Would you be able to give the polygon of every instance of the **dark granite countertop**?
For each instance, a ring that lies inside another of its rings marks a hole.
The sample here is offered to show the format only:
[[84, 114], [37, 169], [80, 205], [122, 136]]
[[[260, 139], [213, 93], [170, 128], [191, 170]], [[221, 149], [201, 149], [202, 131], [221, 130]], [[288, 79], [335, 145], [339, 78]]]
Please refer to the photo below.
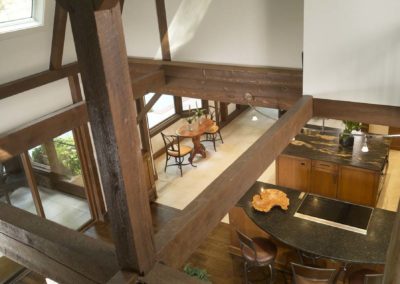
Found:
[[352, 149], [345, 148], [340, 145], [338, 141], [338, 137], [331, 134], [320, 134], [314, 131], [305, 131], [308, 133], [302, 133], [296, 136], [295, 140], [288, 145], [282, 153], [283, 154], [316, 160], [336, 163], [341, 165], [345, 165], [357, 167], [375, 171], [382, 171], [385, 165], [390, 145], [390, 139], [379, 137], [372, 137], [367, 139], [367, 144], [370, 152], [363, 153], [361, 150], [364, 142], [364, 137], [360, 136], [355, 136], [354, 145]]
[[[368, 228], [367, 235], [365, 235], [299, 218], [293, 216], [300, 204], [301, 199], [299, 199], [300, 191], [290, 189], [260, 182], [256, 182], [252, 187], [242, 198], [237, 205], [243, 208], [249, 217], [262, 229], [280, 241], [288, 245], [306, 252], [328, 258], [349, 263], [358, 263], [381, 264], [385, 263], [386, 255], [395, 218], [395, 212], [374, 208]], [[253, 209], [251, 203], [253, 195], [259, 193], [262, 188], [276, 188], [285, 192], [290, 200], [289, 210], [285, 211], [275, 206], [271, 211], [267, 213], [259, 212]]]

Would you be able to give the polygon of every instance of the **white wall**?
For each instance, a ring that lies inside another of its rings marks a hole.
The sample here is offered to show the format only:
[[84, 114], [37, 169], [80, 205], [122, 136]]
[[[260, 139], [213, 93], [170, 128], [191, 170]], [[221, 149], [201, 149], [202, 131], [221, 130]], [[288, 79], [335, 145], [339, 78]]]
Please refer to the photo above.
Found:
[[[172, 56], [172, 60], [249, 65], [293, 67], [301, 67], [301, 55], [303, 44], [303, 0], [194, 0], [166, 0], [166, 7]], [[161, 58], [155, 1], [126, 0], [123, 16], [128, 55], [133, 56], [156, 58]]]
[[304, 93], [321, 98], [400, 106], [400, 19], [399, 15], [400, 7], [400, 0], [386, 0], [382, 1], [370, 0], [305, 0], [304, 41]]
[[161, 53], [157, 54], [160, 47], [159, 32], [157, 18], [156, 8], [154, 0], [149, 1], [137, 0], [129, 0], [125, 2], [124, 9], [122, 14], [124, 30], [128, 56], [155, 58], [160, 59], [161, 57]]
[[1, 116], [0, 125], [0, 134], [6, 132], [22, 125], [23, 124], [69, 105], [72, 104], [72, 100], [67, 79], [62, 79], [46, 85], [0, 100], [0, 112]]
[[[53, 24], [55, 1], [46, 0], [46, 12], [45, 22], [43, 27], [26, 30], [8, 34], [0, 35], [0, 84], [4, 83], [47, 70], [49, 66]], [[69, 90], [68, 81], [65, 79], [1, 100], [0, 101], [0, 112], [1, 116], [0, 125], [0, 133], [3, 133], [30, 121], [69, 105], [72, 103], [70, 91]], [[69, 22], [67, 28], [66, 41], [63, 62], [68, 63], [75, 61], [76, 56]]]

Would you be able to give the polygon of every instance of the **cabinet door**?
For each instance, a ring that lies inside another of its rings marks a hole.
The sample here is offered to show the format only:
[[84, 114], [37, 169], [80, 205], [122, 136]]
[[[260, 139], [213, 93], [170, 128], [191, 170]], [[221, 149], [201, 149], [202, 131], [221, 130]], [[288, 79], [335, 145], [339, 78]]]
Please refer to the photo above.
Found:
[[310, 187], [311, 160], [292, 156], [280, 155], [277, 160], [276, 167], [276, 171], [277, 183], [278, 185], [295, 189], [308, 192]]
[[337, 198], [342, 200], [347, 201], [358, 204], [371, 206], [375, 206], [376, 202], [379, 180], [380, 173], [354, 167], [340, 166], [340, 172], [338, 192]]
[[329, 163], [320, 161], [313, 161], [312, 164], [311, 179], [311, 183], [310, 192], [323, 196], [334, 198], [336, 198], [337, 193], [338, 173], [338, 169], [336, 164]]

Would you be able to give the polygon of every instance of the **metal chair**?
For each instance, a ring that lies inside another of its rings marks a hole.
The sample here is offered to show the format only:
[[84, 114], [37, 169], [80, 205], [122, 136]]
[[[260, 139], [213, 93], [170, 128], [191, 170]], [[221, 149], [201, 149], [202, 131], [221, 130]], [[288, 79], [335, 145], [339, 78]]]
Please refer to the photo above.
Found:
[[291, 262], [293, 284], [333, 284], [335, 280], [337, 273], [336, 269], [321, 268], [317, 268], [303, 265]]
[[[167, 165], [168, 166], [178, 166], [180, 170], [181, 176], [182, 178], [182, 166], [184, 165], [188, 165], [191, 163], [183, 163], [184, 161], [184, 157], [192, 152], [193, 148], [185, 145], [181, 145], [179, 138], [179, 136], [175, 135], [167, 135], [161, 132], [162, 137], [164, 142], [166, 155], [166, 159], [164, 171], [166, 172]], [[170, 159], [170, 158], [174, 158], [175, 162], [175, 164], [167, 164]]]
[[351, 284], [382, 284], [383, 282], [383, 274], [381, 274], [373, 270], [369, 269], [362, 269], [351, 273], [349, 277], [348, 278], [348, 283]]
[[249, 283], [248, 278], [248, 270], [253, 267], [263, 267], [268, 266], [270, 273], [270, 283], [272, 283], [274, 276], [273, 265], [275, 258], [277, 254], [277, 248], [275, 244], [269, 240], [265, 238], [258, 237], [254, 238], [250, 238], [241, 232], [236, 230], [239, 240], [242, 254], [244, 258], [244, 268], [245, 284]]
[[[221, 141], [223, 145], [223, 139], [220, 131], [220, 127], [216, 124], [218, 123], [213, 119], [214, 117], [215, 111], [211, 111], [209, 115], [210, 115], [210, 119], [214, 121], [214, 125], [212, 126], [204, 132], [205, 137], [206, 138], [201, 141], [209, 141], [213, 142], [214, 149], [216, 152], [216, 141]], [[212, 106], [209, 106], [210, 110], [212, 108], [216, 108]]]

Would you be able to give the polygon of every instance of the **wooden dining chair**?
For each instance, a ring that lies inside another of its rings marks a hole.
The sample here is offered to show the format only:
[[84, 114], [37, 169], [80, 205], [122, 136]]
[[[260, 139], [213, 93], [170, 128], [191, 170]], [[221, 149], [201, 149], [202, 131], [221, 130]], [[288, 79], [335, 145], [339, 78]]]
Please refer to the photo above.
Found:
[[[214, 124], [204, 132], [205, 137], [206, 138], [201, 141], [208, 141], [213, 142], [214, 149], [216, 152], [216, 141], [221, 141], [223, 145], [223, 139], [220, 131], [220, 127], [218, 125], [215, 118], [215, 121], [214, 119], [215, 111], [213, 110], [211, 110], [209, 114], [210, 118], [210, 119], [214, 121]], [[215, 107], [211, 106], [208, 107], [211, 109], [215, 109]]]
[[291, 262], [293, 284], [333, 284], [335, 280], [337, 273], [336, 269], [320, 268], [312, 267], [299, 264]]
[[266, 238], [259, 237], [251, 238], [247, 236], [241, 232], [237, 230], [237, 234], [239, 239], [241, 250], [244, 260], [244, 268], [245, 284], [249, 283], [248, 278], [248, 270], [253, 267], [268, 267], [270, 271], [270, 282], [272, 284], [274, 276], [273, 265], [275, 258], [277, 254], [277, 248], [275, 244], [271, 241]]
[[[164, 171], [166, 172], [166, 168], [169, 166], [176, 166], [180, 169], [181, 177], [183, 176], [182, 171], [182, 166], [184, 165], [188, 165], [191, 163], [184, 163], [184, 158], [192, 152], [193, 148], [185, 145], [182, 145], [180, 142], [179, 136], [175, 135], [167, 135], [161, 132], [161, 133], [164, 143], [166, 155], [166, 159]], [[173, 164], [168, 164], [168, 162], [172, 157], [175, 161], [176, 162]]]

